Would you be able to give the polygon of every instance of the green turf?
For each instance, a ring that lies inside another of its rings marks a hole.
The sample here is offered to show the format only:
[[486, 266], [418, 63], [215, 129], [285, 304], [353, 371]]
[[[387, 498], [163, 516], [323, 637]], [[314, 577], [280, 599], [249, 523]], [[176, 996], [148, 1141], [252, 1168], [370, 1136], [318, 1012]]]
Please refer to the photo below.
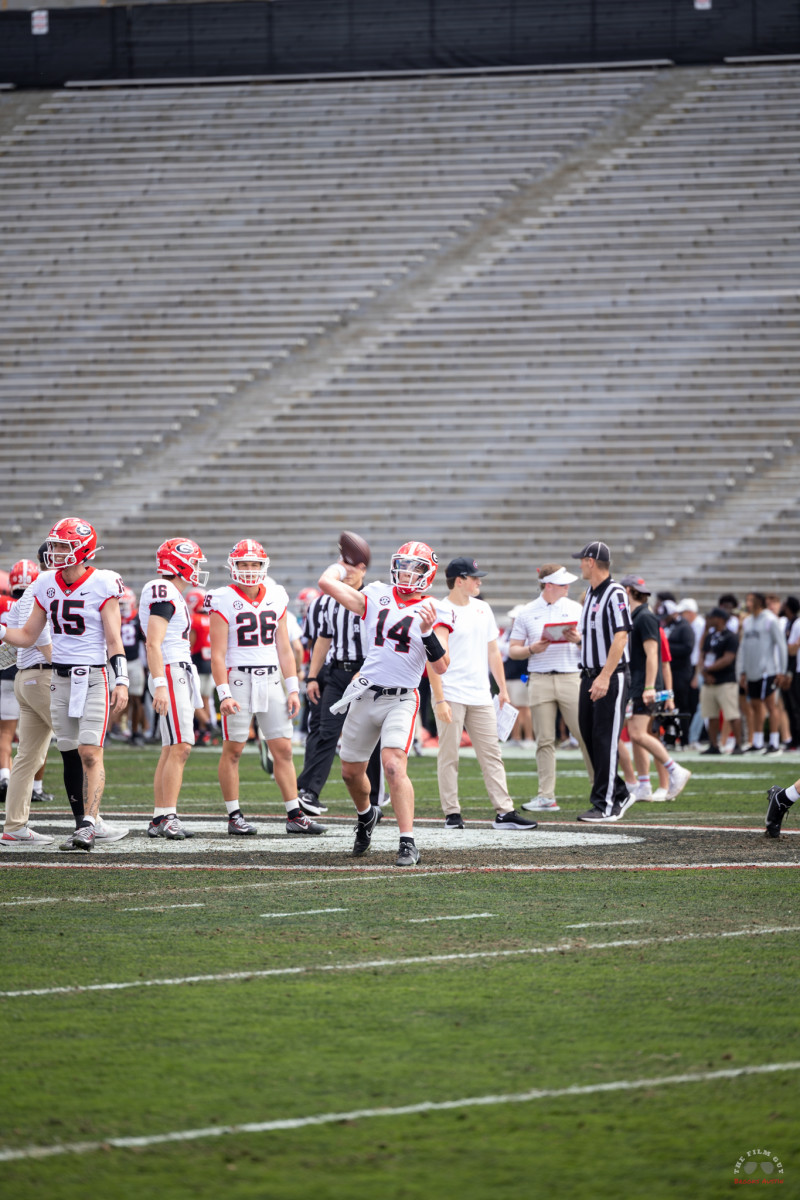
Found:
[[[668, 871], [648, 873], [385, 875], [231, 872], [0, 870], [4, 990], [305, 967], [302, 974], [111, 991], [0, 999], [4, 1022], [0, 1148], [65, 1143], [364, 1109], [693, 1073], [798, 1060], [798, 934], [717, 935], [800, 923], [796, 871]], [[733, 1190], [735, 1161], [754, 1147], [772, 1150], [784, 1164], [780, 1194], [800, 1196], [800, 1072], [794, 1072], [347, 1122], [290, 1131], [244, 1134], [129, 1150], [109, 1149], [42, 1160], [0, 1163], [4, 1197], [303, 1198], [581, 1196], [725, 1196]], [[790, 781], [793, 763], [697, 764], [691, 791], [674, 806], [636, 807], [637, 820], [760, 825], [767, 781]], [[108, 754], [108, 804], [144, 814], [154, 753], [122, 750]], [[187, 770], [186, 813], [219, 811], [214, 755], [197, 753]], [[249, 755], [242, 770], [249, 813], [278, 813], [275, 790]], [[561, 821], [579, 812], [586, 794], [574, 759], [562, 760]], [[437, 815], [434, 760], [411, 763], [423, 815]], [[475, 762], [462, 762], [467, 815], [489, 816]], [[407, 964], [406, 958], [548, 949], [546, 953]], [[487, 912], [491, 918], [412, 924], [415, 918]], [[342, 784], [331, 784], [332, 812], [347, 813]], [[325, 907], [346, 910], [301, 917], [264, 917]], [[517, 799], [532, 794], [528, 778], [511, 776]], [[570, 930], [589, 921], [626, 923]]]

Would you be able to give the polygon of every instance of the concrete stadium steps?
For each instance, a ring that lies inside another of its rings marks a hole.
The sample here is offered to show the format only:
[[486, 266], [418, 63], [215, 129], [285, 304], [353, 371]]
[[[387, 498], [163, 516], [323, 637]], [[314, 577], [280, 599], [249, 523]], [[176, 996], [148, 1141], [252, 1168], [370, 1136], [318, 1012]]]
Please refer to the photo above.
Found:
[[[476, 554], [490, 571], [485, 595], [501, 608], [532, 595], [536, 561], [563, 559], [594, 535], [611, 542], [617, 572], [641, 568], [653, 586], [679, 585], [704, 603], [717, 597], [724, 572], [774, 574], [782, 552], [775, 530], [792, 529], [794, 429], [800, 416], [800, 206], [800, 70], [794, 64], [753, 67], [488, 79], [393, 81], [81, 93], [36, 112], [0, 159], [9, 169], [8, 205], [0, 221], [11, 292], [0, 302], [1, 405], [19, 398], [46, 417], [56, 435], [43, 457], [37, 496], [17, 469], [12, 504], [45, 515], [45, 498], [86, 497], [104, 516], [105, 559], [138, 585], [151, 572], [154, 546], [177, 531], [199, 538], [221, 584], [229, 545], [245, 532], [265, 540], [277, 579], [295, 592], [334, 557], [337, 531], [357, 527], [372, 542], [375, 576], [385, 575], [390, 554], [408, 536], [429, 540], [444, 561], [456, 553]], [[104, 467], [85, 480], [58, 469], [58, 445], [74, 446], [70, 407]], [[22, 421], [8, 445], [9, 458], [24, 459], [37, 423]], [[130, 432], [118, 405], [127, 397], [144, 416], [142, 436]], [[108, 174], [96, 191], [86, 179], [105, 159]], [[15, 546], [35, 523], [17, 518]], [[776, 495], [788, 499], [773, 528]]]

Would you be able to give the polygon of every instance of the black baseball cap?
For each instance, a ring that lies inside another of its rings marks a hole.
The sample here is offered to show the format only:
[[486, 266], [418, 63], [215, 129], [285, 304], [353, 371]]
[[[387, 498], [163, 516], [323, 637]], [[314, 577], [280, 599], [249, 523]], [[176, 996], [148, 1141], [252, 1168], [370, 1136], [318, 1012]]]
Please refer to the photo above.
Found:
[[449, 562], [445, 570], [445, 577], [449, 579], [451, 578], [466, 577], [483, 578], [488, 573], [479, 570], [476, 561], [464, 556], [454, 558]]
[[645, 580], [640, 576], [634, 574], [630, 574], [623, 577], [620, 581], [621, 585], [625, 587], [630, 587], [634, 589], [642, 595], [651, 595], [652, 593], [646, 584]]
[[570, 557], [577, 559], [588, 558], [592, 558], [599, 562], [610, 563], [611, 559], [610, 551], [608, 545], [601, 541], [594, 541], [587, 544], [580, 552], [574, 554]]
[[731, 614], [728, 611], [721, 607], [718, 606], [711, 609], [707, 614], [707, 618], [715, 618], [723, 620], [726, 622], [729, 620]]

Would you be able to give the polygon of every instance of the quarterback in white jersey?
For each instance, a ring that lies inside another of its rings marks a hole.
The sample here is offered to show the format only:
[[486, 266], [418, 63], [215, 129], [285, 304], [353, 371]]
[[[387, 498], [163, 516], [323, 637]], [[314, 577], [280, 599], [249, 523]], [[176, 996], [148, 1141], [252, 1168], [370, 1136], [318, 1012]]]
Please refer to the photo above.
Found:
[[[113, 840], [121, 834], [111, 830], [99, 819], [99, 808], [104, 788], [103, 746], [110, 710], [118, 714], [127, 707], [128, 673], [120, 632], [119, 597], [125, 588], [119, 576], [109, 571], [99, 571], [90, 565], [98, 549], [95, 529], [84, 520], [70, 517], [60, 520], [49, 533], [43, 558], [49, 570], [40, 575], [31, 586], [35, 605], [22, 629], [7, 630], [0, 624], [0, 637], [19, 648], [34, 645], [49, 619], [52, 639], [51, 719], [57, 742], [65, 761], [65, 776], [69, 766], [69, 756], [78, 752], [83, 771], [83, 795], [80, 799], [67, 790], [78, 827], [60, 849], [92, 850], [96, 839]], [[107, 654], [115, 671], [116, 683], [109, 701]]]
[[182, 840], [193, 835], [182, 825], [177, 815], [177, 806], [185, 763], [194, 744], [194, 709], [200, 705], [199, 687], [191, 660], [189, 637], [191, 622], [184, 594], [192, 586], [203, 586], [209, 576], [199, 568], [206, 561], [198, 544], [190, 539], [174, 538], [162, 543], [156, 553], [157, 577], [145, 584], [140, 597], [139, 620], [146, 640], [147, 660], [150, 673], [149, 686], [162, 737], [162, 749], [154, 776], [154, 813], [147, 832], [150, 837]]
[[[301, 811], [292, 752], [292, 719], [300, 709], [297, 668], [287, 629], [288, 594], [268, 576], [269, 559], [262, 545], [252, 539], [242, 539], [232, 548], [227, 561], [233, 582], [208, 594], [204, 607], [210, 614], [210, 635], [212, 672], [219, 696], [224, 740], [218, 771], [220, 784], [229, 817], [229, 834], [255, 835], [257, 829], [243, 818], [239, 797], [239, 761], [255, 716], [274, 762], [274, 775], [286, 808], [286, 832], [292, 835], [323, 834], [324, 827], [311, 820]], [[285, 677], [286, 695], [280, 678]]]
[[436, 575], [437, 557], [424, 542], [406, 542], [391, 559], [391, 586], [374, 581], [360, 592], [343, 581], [348, 569], [343, 560], [324, 571], [318, 583], [322, 591], [362, 618], [362, 630], [369, 647], [361, 670], [342, 698], [351, 700], [342, 732], [341, 758], [343, 778], [359, 812], [353, 853], [358, 856], [366, 852], [380, 811], [371, 806], [367, 762], [375, 746], [380, 739], [383, 768], [400, 833], [397, 866], [415, 865], [420, 859], [413, 837], [414, 793], [407, 772], [407, 759], [419, 705], [418, 686], [426, 665], [435, 674], [444, 674], [450, 658], [433, 630], [440, 622], [433, 600], [424, 596]]

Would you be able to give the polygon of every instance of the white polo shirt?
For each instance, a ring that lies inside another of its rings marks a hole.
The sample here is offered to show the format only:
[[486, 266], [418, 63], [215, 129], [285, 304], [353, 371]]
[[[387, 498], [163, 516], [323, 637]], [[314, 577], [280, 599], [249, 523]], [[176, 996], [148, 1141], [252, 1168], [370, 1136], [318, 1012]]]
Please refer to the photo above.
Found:
[[472, 706], [492, 704], [488, 662], [488, 645], [499, 637], [499, 631], [490, 606], [484, 601], [470, 597], [467, 605], [454, 605], [446, 600], [437, 602], [437, 623], [451, 627], [449, 642], [450, 663], [445, 674], [441, 677], [444, 697], [449, 702]]
[[[528, 646], [541, 640], [545, 625], [567, 622], [580, 622], [582, 610], [580, 603], [565, 596], [549, 605], [541, 595], [525, 607], [515, 620], [511, 635], [512, 640], [519, 640]], [[530, 655], [528, 662], [528, 674], [549, 672], [572, 673], [579, 670], [581, 644], [561, 643], [552, 646], [540, 653]]]

